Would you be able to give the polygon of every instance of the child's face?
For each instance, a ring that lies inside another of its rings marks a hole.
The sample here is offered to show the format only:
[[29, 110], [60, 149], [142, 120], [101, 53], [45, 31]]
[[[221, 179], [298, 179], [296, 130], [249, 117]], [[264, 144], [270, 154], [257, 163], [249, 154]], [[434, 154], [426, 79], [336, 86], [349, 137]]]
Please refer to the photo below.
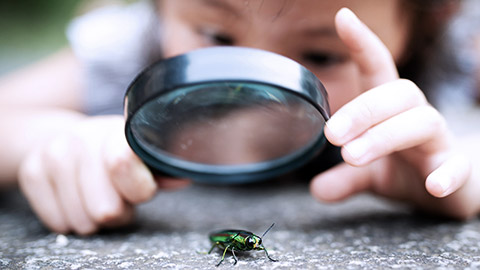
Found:
[[354, 11], [380, 38], [390, 50], [395, 60], [399, 60], [404, 52], [408, 38], [409, 20], [407, 13], [402, 7], [402, 0], [298, 0], [294, 1], [284, 0], [192, 0], [188, 1], [168, 0], [158, 0], [163, 24], [163, 49], [166, 57], [186, 52], [197, 48], [220, 45], [232, 45], [258, 48], [282, 54], [299, 62], [315, 73], [324, 84], [328, 92], [332, 112], [365, 90], [360, 87], [360, 75], [357, 65], [350, 59], [349, 52], [337, 35], [334, 24], [334, 16], [340, 8], [347, 7]]

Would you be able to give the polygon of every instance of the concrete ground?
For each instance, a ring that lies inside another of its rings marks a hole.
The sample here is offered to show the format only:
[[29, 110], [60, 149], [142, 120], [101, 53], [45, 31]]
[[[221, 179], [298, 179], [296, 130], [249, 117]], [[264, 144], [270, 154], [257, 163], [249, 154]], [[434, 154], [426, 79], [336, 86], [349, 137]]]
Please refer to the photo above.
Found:
[[[211, 247], [207, 235], [211, 230], [233, 228], [250, 230], [260, 235], [275, 221], [275, 226], [264, 238], [264, 245], [278, 262], [270, 262], [261, 250], [239, 254], [236, 269], [366, 269], [370, 268], [419, 269], [429, 269], [480, 268], [480, 221], [476, 219], [466, 222], [460, 222], [424, 216], [399, 205], [366, 195], [359, 196], [340, 204], [320, 204], [310, 197], [307, 183], [271, 183], [232, 187], [205, 186], [197, 185], [177, 192], [161, 193], [152, 201], [139, 207], [138, 215], [135, 224], [127, 228], [102, 232], [88, 237], [58, 235], [45, 230], [31, 211], [19, 192], [0, 193], [0, 269], [214, 269], [221, 256], [219, 249], [210, 255], [204, 254]], [[229, 253], [220, 268], [232, 268], [233, 258]]]

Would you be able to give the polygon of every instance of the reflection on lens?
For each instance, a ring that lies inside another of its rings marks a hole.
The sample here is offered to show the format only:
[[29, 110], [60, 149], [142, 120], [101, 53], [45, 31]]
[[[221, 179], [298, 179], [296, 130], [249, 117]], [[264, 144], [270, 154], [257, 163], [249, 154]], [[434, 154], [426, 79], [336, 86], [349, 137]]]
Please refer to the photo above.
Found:
[[173, 163], [182, 161], [214, 166], [221, 165], [245, 165], [270, 161], [290, 156], [294, 157], [305, 151], [315, 143], [322, 134], [325, 120], [319, 111], [311, 104], [293, 93], [267, 85], [237, 82], [202, 84], [175, 90], [159, 96], [145, 104], [134, 116], [131, 121], [131, 129], [140, 147], [156, 158], [165, 162]]

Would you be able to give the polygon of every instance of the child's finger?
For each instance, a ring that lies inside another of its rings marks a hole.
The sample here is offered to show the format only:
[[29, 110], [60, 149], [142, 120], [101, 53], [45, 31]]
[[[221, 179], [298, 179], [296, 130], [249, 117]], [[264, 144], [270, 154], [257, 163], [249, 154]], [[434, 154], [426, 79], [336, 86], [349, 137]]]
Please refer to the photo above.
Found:
[[89, 216], [86, 210], [80, 194], [77, 172], [75, 165], [77, 161], [76, 159], [77, 155], [74, 154], [77, 152], [72, 149], [75, 145], [68, 144], [68, 141], [60, 139], [54, 142], [50, 145], [49, 150], [44, 157], [46, 169], [48, 170], [49, 177], [56, 192], [59, 204], [67, 221], [69, 228], [79, 234], [87, 234], [92, 233], [98, 228]]
[[342, 163], [331, 169], [320, 174], [313, 179], [310, 185], [310, 191], [314, 197], [321, 201], [333, 202], [345, 199], [355, 194], [362, 192], [371, 188], [373, 176], [370, 167], [353, 167], [345, 163]]
[[144, 202], [152, 198], [157, 190], [157, 185], [152, 174], [145, 164], [135, 155], [128, 145], [122, 131], [118, 131], [117, 133], [112, 132], [110, 138], [107, 140], [104, 151], [104, 162], [110, 178], [114, 186], [124, 199], [133, 204]]
[[343, 8], [336, 13], [335, 21], [336, 29], [340, 38], [349, 49], [352, 58], [358, 66], [361, 76], [363, 91], [365, 91], [382, 84], [399, 78], [395, 63], [391, 54], [388, 49], [378, 37], [362, 22], [361, 22], [353, 12], [347, 8]]
[[134, 217], [135, 212], [135, 208], [134, 205], [126, 204], [124, 204], [123, 210], [122, 214], [116, 217], [116, 218], [106, 222], [102, 223], [102, 227], [109, 228], [115, 228], [121, 226], [127, 225], [131, 223]]
[[158, 185], [159, 189], [172, 190], [186, 187], [192, 183], [193, 182], [189, 179], [183, 178], [177, 178], [162, 176], [155, 176], [155, 179]]
[[113, 183], [124, 199], [131, 203], [135, 204], [147, 201], [153, 197], [157, 190], [157, 186], [152, 174], [148, 168], [133, 154], [129, 148], [124, 153], [115, 157], [111, 157], [108, 162], [108, 167], [110, 176]]
[[438, 168], [434, 171], [427, 177], [425, 185], [430, 194], [436, 197], [442, 198], [447, 196], [451, 194], [463, 186], [470, 177], [472, 168], [469, 159], [462, 155], [453, 155], [448, 159]]
[[69, 228], [61, 208], [53, 187], [44, 170], [44, 167], [39, 153], [34, 153], [27, 158], [23, 163], [19, 171], [19, 183], [22, 190], [34, 211], [43, 223], [52, 230], [59, 233], [65, 233], [69, 232]]
[[[116, 220], [121, 219], [125, 212], [125, 203], [114, 187], [104, 166], [104, 163], [99, 153], [92, 149], [89, 151], [87, 150], [82, 153], [80, 164], [80, 168], [78, 173], [79, 177], [79, 182], [83, 200], [90, 217], [98, 224], [112, 223]], [[100, 147], [96, 150], [103, 149]]]
[[406, 80], [397, 80], [374, 88], [364, 93], [345, 105], [336, 112], [327, 123], [325, 130], [325, 135], [332, 144], [337, 145], [342, 145], [363, 133], [368, 129], [398, 114], [417, 106], [422, 106], [427, 104], [426, 98], [419, 88], [413, 82]]
[[[372, 127], [365, 133], [344, 145], [342, 149], [342, 156], [346, 162], [355, 166], [363, 166], [379, 158], [390, 154], [394, 152], [399, 151], [423, 144], [427, 142], [435, 142], [434, 138], [440, 133], [444, 132], [446, 126], [444, 120], [436, 110], [430, 106], [420, 106], [390, 118], [386, 121]], [[444, 151], [441, 148], [443, 142], [438, 142], [433, 149], [437, 151]], [[426, 148], [425, 152], [430, 151]]]

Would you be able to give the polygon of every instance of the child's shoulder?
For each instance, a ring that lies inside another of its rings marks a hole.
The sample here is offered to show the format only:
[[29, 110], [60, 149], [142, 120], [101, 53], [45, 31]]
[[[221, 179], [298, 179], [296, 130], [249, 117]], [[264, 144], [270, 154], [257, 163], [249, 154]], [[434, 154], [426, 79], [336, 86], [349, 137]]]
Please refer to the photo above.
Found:
[[87, 13], [74, 19], [67, 28], [67, 37], [75, 57], [80, 61], [83, 70], [85, 83], [85, 111], [90, 114], [122, 113], [123, 94], [129, 83], [151, 60], [156, 58], [160, 47], [159, 43], [158, 18], [150, 1], [140, 1], [127, 5], [106, 6]]
[[154, 9], [149, 1], [140, 1], [133, 4], [125, 5], [115, 5], [102, 7], [84, 14], [72, 20], [67, 29], [67, 37], [75, 53], [83, 58], [88, 58], [92, 57], [97, 58], [102, 55], [112, 57], [112, 53], [120, 53], [131, 50], [136, 51], [143, 51], [139, 47], [144, 46], [145, 41], [144, 37], [149, 29], [154, 25], [157, 19]]

